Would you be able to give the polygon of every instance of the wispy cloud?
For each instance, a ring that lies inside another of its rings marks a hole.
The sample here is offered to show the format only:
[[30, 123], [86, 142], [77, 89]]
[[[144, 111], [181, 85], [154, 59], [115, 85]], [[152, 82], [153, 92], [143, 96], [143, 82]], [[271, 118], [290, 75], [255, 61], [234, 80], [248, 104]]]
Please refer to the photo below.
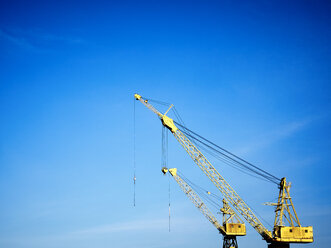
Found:
[[288, 138], [307, 127], [315, 120], [315, 117], [308, 117], [308, 118], [301, 120], [291, 122], [280, 127], [272, 131], [257, 138], [254, 142], [254, 143], [249, 144], [237, 150], [236, 154], [244, 155], [248, 154], [257, 150], [259, 150], [271, 145], [281, 140]]
[[116, 223], [105, 225], [98, 226], [80, 230], [72, 232], [72, 234], [92, 234], [90, 235], [99, 234], [107, 234], [116, 232], [131, 231], [138, 231], [145, 230], [143, 231], [153, 230], [157, 230], [161, 228], [163, 229], [168, 225], [167, 220], [168, 219], [157, 219], [155, 220], [139, 220], [127, 222]]
[[53, 50], [57, 47], [64, 45], [75, 45], [84, 43], [83, 39], [73, 36], [68, 36], [56, 34], [48, 33], [43, 30], [39, 29], [30, 29], [22, 30], [24, 29], [14, 28], [6, 29], [0, 28], [0, 39], [13, 44], [23, 49], [31, 51], [48, 51]]
[[[31, 247], [58, 247], [60, 243], [64, 247], [71, 247], [70, 244], [75, 244], [84, 242], [85, 241], [91, 242], [106, 237], [111, 242], [117, 239], [123, 239], [123, 235], [129, 237], [133, 237], [140, 234], [144, 237], [149, 237], [152, 232], [156, 232], [156, 235], [160, 235], [165, 232], [167, 232], [168, 222], [167, 217], [162, 219], [140, 219], [124, 222], [106, 224], [82, 229], [55, 234], [51, 234], [29, 235], [9, 237], [0, 237], [0, 245], [8, 246]], [[188, 218], [183, 218], [181, 219], [175, 219], [173, 225], [181, 232], [190, 232], [199, 230], [202, 227], [195, 221]], [[169, 242], [167, 246], [154, 240], [156, 242], [151, 242], [149, 247], [169, 247]], [[145, 239], [135, 241], [135, 247], [146, 247]], [[132, 247], [132, 241], [129, 239], [122, 243], [122, 247]], [[179, 240], [175, 240], [173, 245], [178, 245]], [[80, 247], [90, 247], [84, 245]]]
[[[70, 234], [75, 235], [94, 235], [109, 234], [119, 232], [136, 231], [134, 232], [141, 231], [165, 230], [168, 226], [168, 221], [167, 217], [162, 219], [135, 220], [127, 222], [114, 223], [110, 224], [97, 226], [79, 230], [74, 231]], [[174, 220], [176, 227], [181, 226], [185, 227], [194, 226], [198, 224], [191, 219], [182, 218]]]
[[22, 36], [17, 36], [5, 31], [4, 30], [0, 29], [0, 38], [10, 42], [20, 47], [31, 50], [32, 49], [34, 50], [38, 47], [36, 47], [30, 43], [27, 39]]
[[329, 205], [322, 205], [324, 206], [316, 205], [311, 205], [313, 206], [309, 206], [310, 211], [302, 212], [301, 215], [303, 217], [313, 217], [318, 218], [316, 217], [325, 218], [330, 218], [331, 220], [331, 206]]

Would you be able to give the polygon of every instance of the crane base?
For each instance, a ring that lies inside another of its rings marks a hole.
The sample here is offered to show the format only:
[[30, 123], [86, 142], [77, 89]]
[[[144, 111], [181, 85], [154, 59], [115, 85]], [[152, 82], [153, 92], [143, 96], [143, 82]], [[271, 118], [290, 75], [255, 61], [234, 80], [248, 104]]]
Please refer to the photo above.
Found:
[[270, 243], [272, 244], [268, 244], [268, 248], [290, 248], [290, 245], [287, 243]]
[[223, 248], [238, 248], [238, 246], [237, 241], [235, 236], [224, 236], [223, 243]]

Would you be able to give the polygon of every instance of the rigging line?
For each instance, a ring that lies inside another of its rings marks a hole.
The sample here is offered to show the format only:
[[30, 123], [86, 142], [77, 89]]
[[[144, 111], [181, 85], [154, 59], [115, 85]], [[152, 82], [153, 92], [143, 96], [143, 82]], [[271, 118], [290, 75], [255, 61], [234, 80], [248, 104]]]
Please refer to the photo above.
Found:
[[206, 192], [210, 192], [208, 191], [202, 187], [198, 185], [190, 180], [182, 173], [178, 171], [177, 172], [185, 182], [191, 186], [193, 185], [194, 187], [198, 188], [203, 191]]
[[208, 196], [212, 196], [213, 197], [217, 200], [223, 200], [221, 199], [223, 198], [218, 195], [212, 192], [208, 191], [200, 186], [196, 184], [187, 178], [184, 177], [186, 176], [181, 175], [185, 178], [185, 180], [189, 182], [188, 184], [192, 186], [193, 187], [201, 188], [199, 189], [202, 190], [204, 194], [208, 194]]
[[[204, 190], [203, 188], [198, 185], [197, 185], [184, 176], [182, 173], [179, 173], [183, 179], [184, 177], [185, 179], [184, 181], [189, 184], [193, 189], [195, 187], [193, 185], [195, 185], [195, 186], [200, 188]], [[253, 212], [263, 220], [265, 224], [267, 224], [272, 230], [272, 227], [269, 222], [268, 222], [254, 209], [248, 204], [246, 203]], [[221, 208], [221, 205], [212, 200], [212, 202], [215, 204], [213, 204], [208, 200], [211, 200], [205, 197], [199, 193], [197, 192], [200, 196], [210, 203], [218, 210]], [[219, 200], [223, 200], [215, 194], [214, 194]], [[189, 181], [190, 183], [186, 182]], [[190, 184], [194, 184], [192, 185]]]
[[[264, 179], [266, 178], [272, 182], [278, 185], [278, 181], [275, 181], [275, 179], [267, 175], [264, 175], [260, 172], [251, 168], [244, 164], [234, 159], [210, 146], [193, 136], [188, 133], [187, 134], [184, 130], [184, 133], [191, 137], [191, 138], [196, 140], [202, 144], [209, 148], [217, 153], [221, 154], [225, 158], [223, 159], [219, 157], [218, 158], [227, 164], [231, 166], [229, 163], [230, 163], [235, 166], [241, 166], [246, 169], [260, 176]], [[243, 171], [238, 168], [235, 169], [237, 169], [243, 172]], [[247, 173], [245, 173], [249, 175], [251, 174]]]
[[255, 177], [259, 179], [263, 179], [265, 178], [261, 178], [254, 175], [249, 172], [245, 171], [239, 167], [241, 165], [239, 165], [231, 160], [230, 160], [225, 157], [223, 157], [216, 153], [211, 150], [206, 149], [205, 147], [199, 144], [198, 143], [198, 148], [199, 148], [212, 156], [217, 159], [233, 168], [234, 168], [248, 175]]
[[242, 162], [237, 161], [225, 154], [217, 150], [211, 146], [207, 144], [195, 137], [188, 133], [184, 131], [181, 131], [188, 136], [204, 145], [209, 148], [220, 154], [221, 154], [229, 159], [235, 163], [244, 167], [248, 170], [257, 174], [264, 178], [265, 178], [278, 185], [278, 181], [274, 181], [276, 180], [267, 175], [263, 175], [262, 173], [257, 171], [253, 169], [248, 167], [248, 166], [241, 163]]
[[[183, 128], [186, 128], [186, 126], [184, 122], [179, 113], [175, 107], [174, 105], [173, 110], [173, 111], [175, 115], [179, 122], [181, 122], [181, 125], [185, 127]], [[190, 141], [195, 145], [197, 145], [195, 141], [194, 140]]]
[[204, 199], [204, 200], [210, 204], [210, 207], [211, 205], [214, 209], [219, 210], [220, 210], [221, 206], [220, 204], [209, 198], [204, 195], [199, 194], [200, 197]]
[[174, 105], [173, 109], [173, 113], [174, 112], [177, 118], [182, 125], [185, 126], [185, 124], [179, 113], [175, 107]]
[[[209, 192], [200, 186], [194, 183], [183, 175], [184, 174], [176, 172], [181, 175], [181, 177], [185, 183], [186, 183], [197, 192], [198, 196], [199, 195], [211, 204], [217, 209], [219, 210], [220, 206], [221, 207], [220, 203], [214, 202], [216, 201], [210, 198], [208, 193], [205, 192]], [[217, 200], [221, 200], [221, 198], [219, 197], [217, 197]], [[217, 195], [213, 194], [215, 195], [214, 197]]]
[[215, 200], [222, 201], [223, 198], [219, 197], [221, 196], [215, 195], [212, 193], [209, 195], [215, 199]]
[[271, 202], [277, 202], [278, 201], [278, 197], [277, 197], [273, 198], [274, 199], [267, 201], [269, 202], [273, 203]]
[[242, 165], [240, 166], [247, 168], [245, 169], [249, 170], [254, 173], [259, 175], [264, 178], [268, 178], [269, 180], [274, 182], [274, 183], [278, 184], [278, 183], [274, 181], [275, 180], [267, 175], [264, 175], [260, 172], [248, 167], [247, 165], [240, 163], [242, 162], [237, 161], [225, 154], [219, 151], [212, 147], [195, 137], [188, 133], [184, 131], [182, 132], [193, 139], [197, 140], [199, 142], [212, 150], [224, 156], [226, 160], [227, 158], [229, 163], [230, 162], [234, 165], [236, 165], [232, 163], [236, 163], [237, 164], [236, 166]]
[[192, 133], [202, 139], [218, 148], [227, 153], [238, 159], [243, 162], [246, 163], [251, 166], [261, 171], [279, 181], [280, 181], [280, 179], [264, 170], [243, 159], [230, 152], [223, 148], [210, 141], [196, 133], [189, 129], [179, 123], [176, 122], [174, 123], [182, 127], [188, 131]]
[[[195, 140], [191, 140], [191, 142], [199, 148], [203, 150], [213, 156], [217, 159], [223, 162], [231, 167], [236, 169], [246, 174], [264, 181], [269, 182], [271, 182], [263, 178], [261, 178], [249, 173], [250, 172], [246, 172], [239, 168], [238, 169], [238, 165], [232, 164], [231, 163], [231, 162], [217, 155], [206, 149], [202, 146], [195, 142]], [[175, 115], [179, 122], [187, 129], [185, 124], [175, 106], [174, 105], [173, 110]]]
[[[199, 191], [201, 190], [195, 188], [194, 186], [190, 185], [190, 186], [194, 191], [195, 193], [205, 200], [205, 202], [207, 202], [213, 207], [217, 210], [219, 210], [221, 206], [220, 203], [216, 202], [214, 199], [210, 199], [212, 198], [208, 196], [206, 192], [202, 191]], [[188, 185], [190, 184], [186, 182]]]
[[[184, 176], [183, 173], [179, 172], [176, 172], [184, 179], [185, 179], [184, 181], [189, 184], [193, 189], [195, 187], [190, 184], [192, 184], [199, 188], [200, 188], [205, 191], [207, 191], [201, 187], [198, 185], [197, 185]], [[269, 222], [264, 219], [261, 215], [247, 203], [246, 203], [250, 209], [252, 209], [253, 212], [264, 221], [265, 225], [266, 223], [272, 230], [272, 227]], [[221, 205], [217, 204], [215, 204], [219, 207], [216, 209], [220, 209]], [[206, 198], [202, 196], [202, 197], [208, 201], [208, 198]], [[216, 195], [215, 193], [214, 195]], [[220, 197], [219, 199], [221, 199]]]
[[[189, 184], [192, 188], [199, 188], [205, 192], [206, 192], [206, 190], [200, 186], [195, 184], [195, 183], [191, 181], [186, 177], [185, 176], [183, 173], [179, 172], [177, 173], [184, 179], [185, 179], [184, 181]], [[261, 215], [259, 215], [259, 213], [248, 204], [246, 203], [252, 210], [253, 212], [261, 218], [264, 222], [266, 224], [272, 229], [272, 227], [269, 222], [264, 219]], [[217, 199], [221, 199], [220, 197], [213, 193], [211, 193], [211, 196], [215, 197]], [[217, 204], [217, 205], [219, 208], [222, 206]], [[208, 197], [206, 200], [208, 201]]]
[[148, 101], [163, 105], [165, 105], [169, 106], [171, 104], [166, 102], [165, 102], [152, 99], [148, 98], [143, 97], [145, 98], [142, 99], [148, 100]]
[[264, 222], [266, 224], [272, 229], [273, 228], [271, 224], [267, 221], [254, 209], [246, 202], [247, 206], [259, 217], [260, 217], [260, 220], [261, 218]]
[[264, 176], [263, 172], [265, 172], [265, 171], [259, 168], [257, 169], [253, 169], [257, 167], [250, 168], [247, 164], [244, 164], [229, 156], [220, 151], [219, 151], [203, 142], [200, 140], [187, 133], [185, 134], [187, 134], [194, 139], [194, 138], [201, 143], [218, 153], [219, 153], [225, 157], [233, 162], [237, 164], [237, 166], [240, 165], [250, 171], [255, 173], [255, 174], [259, 175], [264, 178], [268, 178], [268, 179], [276, 184], [279, 184], [279, 181], [273, 176], [268, 173], [267, 172]]
[[231, 167], [245, 174], [263, 181], [270, 183], [273, 181], [267, 180], [263, 177], [258, 176], [254, 175], [251, 173], [247, 171], [245, 171], [242, 169], [238, 167], [240, 166], [233, 163], [232, 164], [230, 160], [227, 160], [224, 158], [216, 154], [211, 151], [210, 151], [204, 147], [200, 145], [197, 145], [198, 148], [204, 151], [222, 162]]
[[260, 172], [248, 167], [247, 165], [243, 164], [240, 162], [234, 159], [220, 151], [219, 151], [213, 147], [205, 143], [197, 138], [193, 136], [189, 133], [185, 131], [183, 131], [183, 133], [195, 140], [199, 142], [209, 148], [215, 152], [220, 154], [224, 156], [228, 161], [232, 163], [236, 163], [238, 167], [238, 165], [240, 165], [250, 171], [255, 173], [263, 177], [267, 177], [273, 180], [275, 180], [274, 179], [266, 175], [264, 175]]
[[199, 148], [209, 154], [214, 157], [218, 160], [231, 167], [245, 174], [258, 179], [269, 183], [273, 183], [269, 180], [267, 180], [263, 177], [258, 176], [254, 175], [247, 171], [244, 171], [244, 170], [238, 167], [240, 166], [233, 163], [230, 162], [232, 161], [226, 160], [227, 159], [221, 157], [218, 155], [213, 153], [213, 152], [206, 149], [202, 146], [198, 146]]
[[133, 109], [134, 107], [133, 116], [133, 165], [134, 173], [133, 177], [134, 187], [133, 204], [135, 208], [136, 198], [136, 101], [134, 97], [133, 99]]
[[218, 202], [211, 198], [206, 191], [202, 191], [196, 188], [192, 185], [191, 185], [187, 182], [186, 182], [196, 193], [197, 194], [206, 201], [210, 203], [208, 204], [211, 204], [215, 209], [219, 210], [221, 206], [220, 203], [221, 201]]
[[[271, 182], [277, 184], [274, 179], [264, 175], [261, 175], [261, 173], [255, 171], [249, 168], [242, 166], [245, 168], [239, 168], [240, 164], [236, 163], [236, 161], [234, 161], [230, 160], [225, 157], [220, 157], [219, 155], [215, 154], [211, 151], [209, 151], [206, 149], [200, 146], [199, 147], [203, 150], [215, 157], [215, 158], [232, 167], [246, 174], [264, 181]], [[254, 172], [256, 175], [251, 174], [249, 171]], [[246, 171], [242, 170], [244, 169], [248, 170]], [[268, 181], [266, 180], [267, 178], [268, 180]], [[205, 143], [204, 145], [206, 145]], [[256, 176], [257, 175], [259, 176]]]
[[205, 194], [203, 195], [199, 195], [201, 196], [212, 205], [215, 209], [219, 210], [221, 207], [221, 203], [220, 205], [221, 200], [219, 203], [210, 197], [208, 197], [210, 196]]
[[175, 116], [179, 122], [181, 122], [182, 125], [182, 122], [179, 117], [177, 113], [174, 108], [175, 107], [172, 108], [174, 115], [175, 113]]

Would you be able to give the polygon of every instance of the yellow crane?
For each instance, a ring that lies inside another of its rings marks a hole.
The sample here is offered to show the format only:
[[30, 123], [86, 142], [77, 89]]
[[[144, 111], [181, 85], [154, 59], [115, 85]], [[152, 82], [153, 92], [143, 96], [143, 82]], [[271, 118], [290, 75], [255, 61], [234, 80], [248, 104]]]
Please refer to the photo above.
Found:
[[208, 208], [206, 205], [187, 182], [183, 178], [179, 176], [177, 172], [177, 168], [172, 168], [168, 169], [166, 168], [162, 168], [162, 172], [165, 174], [169, 171], [170, 174], [174, 179], [183, 191], [188, 197], [191, 201], [200, 211], [219, 231], [224, 237], [223, 242], [223, 248], [238, 248], [237, 239], [236, 241], [236, 236], [242, 236], [246, 235], [246, 230], [245, 225], [243, 222], [227, 203], [223, 198], [223, 207], [220, 209], [223, 215], [223, 225], [220, 224], [217, 219]]
[[257, 231], [268, 244], [268, 248], [289, 248], [290, 243], [309, 243], [313, 242], [313, 227], [309, 226], [305, 227], [301, 226], [290, 195], [290, 188], [291, 184], [287, 182], [285, 177], [280, 180], [279, 185], [278, 203], [270, 204], [276, 207], [275, 212], [276, 212], [273, 231], [267, 230], [251, 209], [214, 167], [193, 143], [178, 127], [174, 122], [174, 120], [166, 115], [173, 105], [172, 104], [164, 114], [161, 113], [139, 94], [133, 96], [159, 117], [163, 125], [168, 128], [192, 159], [195, 163], [207, 176], [220, 191], [227, 202], [229, 202], [244, 219]]

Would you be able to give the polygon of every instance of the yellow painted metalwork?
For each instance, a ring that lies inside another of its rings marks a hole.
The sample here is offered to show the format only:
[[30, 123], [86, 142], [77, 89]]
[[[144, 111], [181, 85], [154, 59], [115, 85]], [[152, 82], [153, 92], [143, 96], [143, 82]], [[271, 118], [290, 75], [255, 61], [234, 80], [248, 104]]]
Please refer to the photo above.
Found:
[[[279, 247], [289, 247], [289, 243], [308, 243], [313, 242], [313, 230], [311, 226], [307, 227], [301, 227], [301, 226], [294, 208], [292, 200], [289, 193], [290, 184], [286, 185], [286, 180], [284, 177], [280, 184], [280, 189], [278, 203], [272, 205], [276, 206], [276, 211], [275, 223], [273, 232], [267, 230], [261, 222], [255, 215], [249, 207], [243, 200], [227, 182], [201, 152], [197, 148], [176, 126], [170, 117], [163, 115], [148, 103], [144, 102], [140, 96], [136, 94], [135, 97], [151, 110], [158, 115], [161, 120], [163, 125], [167, 127], [186, 151], [195, 163], [207, 176], [221, 192], [224, 197], [253, 228], [269, 243], [269, 247], [275, 248]], [[291, 226], [283, 226], [283, 217], [289, 221]], [[285, 216], [284, 212], [287, 212], [289, 216]], [[290, 208], [292, 208], [294, 215], [291, 213]], [[296, 224], [300, 226], [293, 226]]]
[[173, 106], [173, 104], [171, 104], [167, 111], [163, 114], [166, 115]]
[[162, 171], [164, 175], [168, 172], [168, 168], [164, 167], [160, 170]]
[[148, 102], [145, 98], [144, 100], [143, 97], [141, 95], [137, 94], [134, 95], [134, 96], [136, 100], [138, 100], [145, 105], [145, 106], [156, 114], [157, 114], [159, 118], [162, 118], [163, 115], [156, 109], [150, 104]]
[[[138, 100], [142, 103], [148, 108], [156, 114], [158, 115], [158, 116], [161, 120], [163, 125], [169, 129], [172, 133], [175, 133], [178, 129], [175, 125], [172, 118], [169, 117], [164, 114], [162, 114], [155, 108], [150, 104], [148, 102], [146, 99], [143, 99], [142, 95], [136, 94], [134, 96], [136, 100]], [[167, 112], [171, 109], [169, 108]]]
[[178, 176], [176, 167], [175, 168], [169, 169], [169, 172], [175, 180], [182, 190], [188, 197], [192, 202], [201, 212], [223, 235], [226, 235], [225, 229], [223, 227], [203, 202], [200, 198], [193, 190], [182, 178]]
[[179, 129], [174, 134], [175, 137], [183, 147], [193, 160], [199, 167], [208, 177], [220, 191], [224, 197], [253, 227], [257, 232], [261, 234], [263, 238], [267, 240], [271, 240], [272, 236], [271, 232], [267, 230], [257, 217], [255, 215], [249, 207], [243, 200], [225, 180], [207, 159], [195, 146]]
[[138, 100], [142, 97], [138, 94], [135, 94], [134, 96], [136, 100]]
[[175, 133], [178, 129], [175, 125], [173, 121], [174, 120], [169, 117], [165, 115], [163, 115], [161, 119], [164, 126], [165, 126], [173, 133]]
[[[283, 216], [284, 217], [285, 217], [288, 222], [291, 226], [294, 226], [294, 224], [301, 226], [297, 215], [291, 198], [289, 193], [290, 191], [291, 183], [287, 183], [285, 177], [281, 179], [280, 188], [277, 206], [275, 211], [276, 213], [275, 217], [274, 226], [283, 226], [284, 222]], [[288, 218], [285, 214], [286, 211], [288, 215]], [[292, 214], [291, 209], [293, 210], [294, 215]]]
[[293, 204], [292, 199], [290, 196], [290, 191], [291, 183], [287, 183], [285, 177], [281, 179], [279, 194], [277, 203], [267, 203], [266, 205], [276, 206], [275, 213], [275, 217], [273, 235], [276, 240], [280, 242], [301, 243], [309, 243], [313, 242], [313, 230], [312, 226], [302, 227], [301, 225]]
[[169, 173], [176, 179], [175, 177], [177, 176], [177, 168], [171, 168], [170, 170], [169, 168]]
[[[229, 217], [223, 219], [223, 225], [220, 224], [216, 218], [204, 203], [201, 199], [194, 191], [177, 173], [177, 168], [170, 168], [172, 169], [167, 169], [182, 190], [188, 197], [192, 202], [201, 212], [219, 231], [221, 233], [225, 236], [242, 236], [246, 235], [245, 225], [233, 210], [232, 210], [228, 204], [226, 208], [224, 206], [225, 201], [223, 201], [223, 207], [221, 210], [224, 215], [228, 215]], [[238, 221], [236, 224], [233, 220], [234, 219]], [[162, 170], [162, 172], [166, 173], [166, 170]]]
[[289, 226], [291, 227], [285, 226], [276, 226], [274, 230], [275, 236], [275, 240], [280, 242], [297, 243], [309, 243], [313, 242], [313, 228], [312, 226], [306, 227], [299, 227], [293, 226], [295, 227]]
[[224, 227], [226, 232], [226, 233], [237, 236], [242, 236], [246, 235], [246, 229], [244, 224], [236, 223], [225, 223]]
[[223, 207], [220, 209], [223, 215], [223, 224], [224, 228], [227, 233], [231, 233], [232, 235], [241, 236], [246, 235], [246, 228], [244, 223], [243, 222], [226, 201], [227, 200], [223, 199]]

